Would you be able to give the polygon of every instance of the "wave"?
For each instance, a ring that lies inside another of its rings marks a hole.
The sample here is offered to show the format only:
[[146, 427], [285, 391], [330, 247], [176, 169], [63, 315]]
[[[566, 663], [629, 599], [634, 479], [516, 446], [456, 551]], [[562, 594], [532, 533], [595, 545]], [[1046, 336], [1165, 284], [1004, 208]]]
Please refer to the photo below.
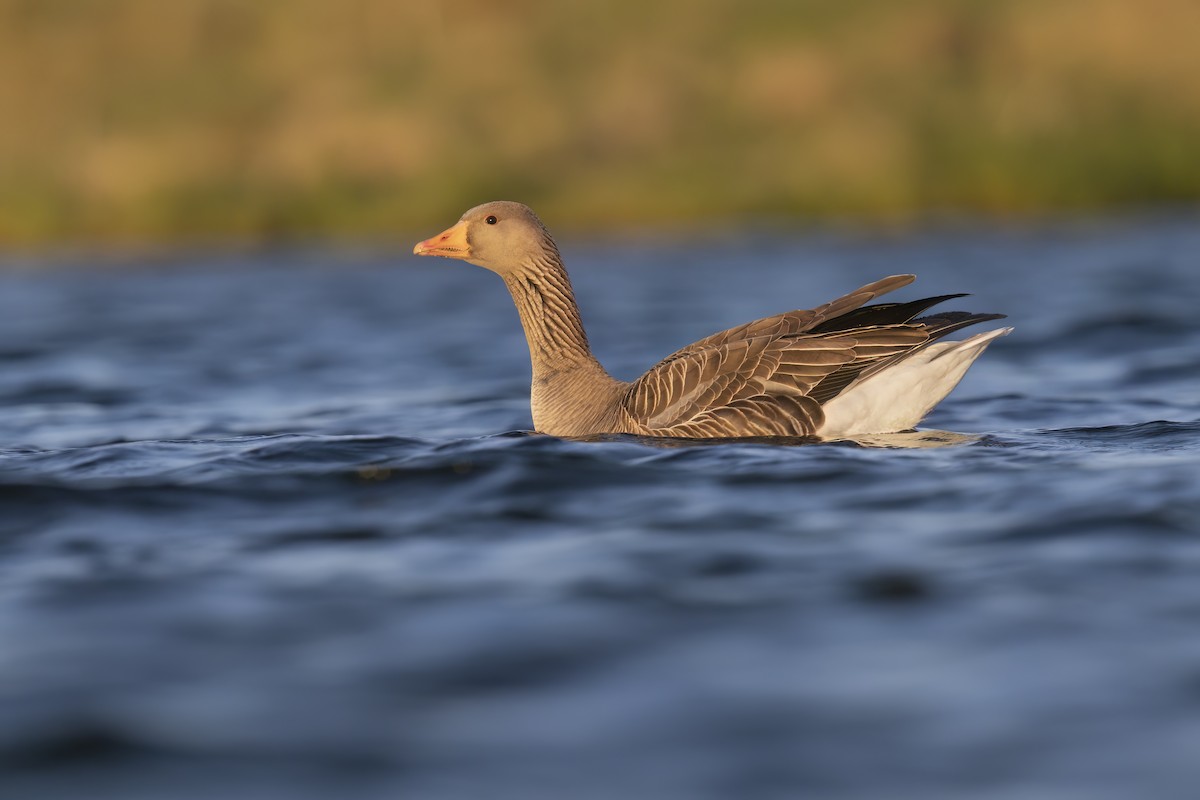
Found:
[[970, 434], [936, 430], [921, 430], [838, 441], [751, 439], [728, 441], [665, 440], [631, 436], [609, 436], [586, 440], [565, 440], [522, 431], [439, 441], [400, 436], [288, 434], [210, 439], [122, 442], [60, 450], [14, 449], [0, 451], [0, 485], [105, 489], [117, 486], [164, 487], [253, 480], [257, 490], [266, 490], [270, 479], [337, 477], [371, 481], [422, 474], [460, 476], [483, 470], [518, 468], [540, 476], [550, 484], [585, 483], [601, 474], [617, 481], [622, 470], [653, 465], [683, 465], [732, 474], [755, 473], [774, 465], [792, 468], [845, 461], [855, 468], [852, 450], [896, 450], [1045, 447], [1054, 444], [1138, 450], [1200, 448], [1200, 421], [1157, 420], [1119, 425], [1069, 427]]
[[1088, 444], [1141, 449], [1200, 448], [1200, 420], [1188, 421], [1155, 420], [1146, 422], [1101, 426], [1057, 428], [1038, 431], [1039, 436]]

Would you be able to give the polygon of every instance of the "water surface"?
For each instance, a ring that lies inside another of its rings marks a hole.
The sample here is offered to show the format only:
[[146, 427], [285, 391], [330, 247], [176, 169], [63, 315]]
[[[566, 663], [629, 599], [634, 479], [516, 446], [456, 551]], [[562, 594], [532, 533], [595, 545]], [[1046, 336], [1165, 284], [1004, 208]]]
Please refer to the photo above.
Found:
[[46, 272], [11, 257], [0, 287], [0, 771], [12, 796], [156, 798], [392, 798], [1191, 797], [1200, 781], [1200, 317], [1200, 226], [1186, 217], [924, 230], [910, 235], [734, 232], [700, 238], [563, 243], [597, 353], [615, 374], [629, 379], [678, 346], [751, 318], [816, 304], [889, 273], [920, 275], [899, 299], [970, 290], [956, 308], [1007, 312], [1017, 331], [996, 343], [924, 427], [971, 435], [948, 447], [743, 444], [662, 448], [627, 438], [578, 443], [529, 434], [527, 354], [510, 300], [495, 276], [463, 264], [388, 253], [302, 248], [258, 254], [175, 254], [157, 261], [79, 258]]

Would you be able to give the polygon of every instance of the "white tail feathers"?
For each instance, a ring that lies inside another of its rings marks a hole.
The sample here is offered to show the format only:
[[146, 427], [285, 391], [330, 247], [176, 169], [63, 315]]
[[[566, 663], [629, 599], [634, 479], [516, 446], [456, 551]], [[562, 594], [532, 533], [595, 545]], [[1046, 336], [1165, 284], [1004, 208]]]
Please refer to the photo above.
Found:
[[912, 429], [961, 381], [970, 366], [994, 339], [1012, 332], [1011, 326], [983, 333], [961, 341], [938, 342], [916, 351], [910, 356], [848, 388], [824, 405], [825, 422], [817, 432], [820, 437], [833, 439], [858, 435], [888, 433]]

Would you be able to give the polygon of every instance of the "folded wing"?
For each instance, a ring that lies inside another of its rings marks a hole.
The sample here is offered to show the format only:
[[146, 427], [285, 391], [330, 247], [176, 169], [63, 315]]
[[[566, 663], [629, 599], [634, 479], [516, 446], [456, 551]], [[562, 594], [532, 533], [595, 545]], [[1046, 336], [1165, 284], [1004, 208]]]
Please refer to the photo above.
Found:
[[823, 404], [866, 376], [910, 354], [955, 329], [998, 316], [953, 312], [917, 320], [913, 318], [933, 305], [956, 295], [863, 307], [869, 300], [913, 282], [911, 274], [887, 277], [814, 309], [790, 311], [711, 335], [670, 355], [629, 386], [622, 405], [636, 428], [645, 435], [700, 438], [814, 435], [824, 420]]

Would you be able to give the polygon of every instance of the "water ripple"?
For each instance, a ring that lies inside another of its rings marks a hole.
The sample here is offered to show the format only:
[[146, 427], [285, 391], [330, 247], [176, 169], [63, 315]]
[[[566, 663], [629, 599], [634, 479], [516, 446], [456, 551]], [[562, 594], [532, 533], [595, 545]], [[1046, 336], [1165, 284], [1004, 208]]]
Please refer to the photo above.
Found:
[[[573, 249], [576, 281], [604, 360], [632, 373], [717, 327], [826, 297], [884, 274], [914, 270], [930, 293], [971, 289], [971, 308], [1010, 311], [1017, 332], [997, 343], [922, 431], [853, 442], [676, 442], [617, 436], [575, 442], [529, 433], [527, 352], [501, 288], [484, 273], [453, 269], [396, 269], [394, 260], [321, 272], [258, 256], [211, 269], [0, 276], [0, 770], [13, 797], [113, 796], [127, 798], [506, 797], [638, 797], [794, 796], [796, 786], [822, 797], [1190, 797], [1200, 780], [1195, 758], [1200, 554], [1200, 375], [1195, 370], [1196, 227], [1166, 224], [1054, 233], [995, 231], [856, 239], [778, 239], [772, 260], [744, 242]], [[744, 296], [744, 286], [774, 286], [765, 296]]]

